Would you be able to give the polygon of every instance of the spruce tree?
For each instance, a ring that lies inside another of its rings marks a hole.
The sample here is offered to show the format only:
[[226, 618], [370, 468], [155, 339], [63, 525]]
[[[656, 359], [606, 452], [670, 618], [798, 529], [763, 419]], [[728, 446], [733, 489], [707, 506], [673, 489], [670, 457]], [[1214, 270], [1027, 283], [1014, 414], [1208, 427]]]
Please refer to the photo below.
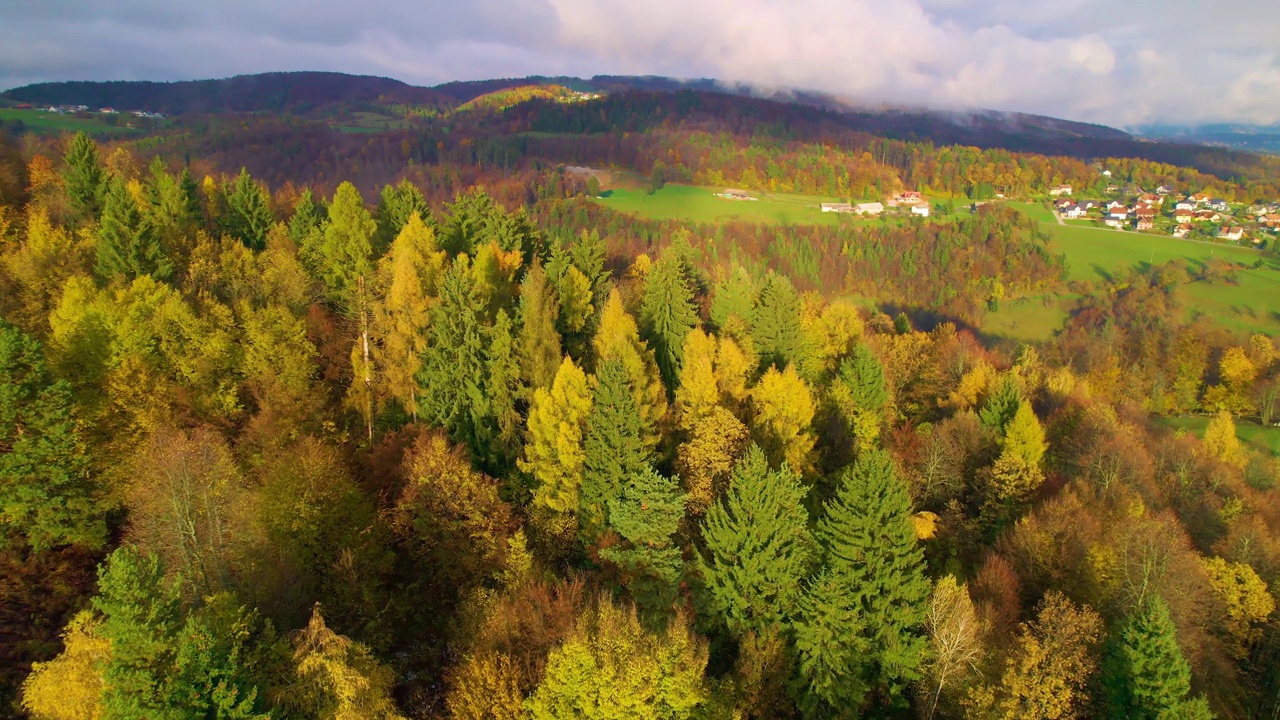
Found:
[[346, 314], [353, 315], [357, 305], [360, 279], [369, 277], [372, 269], [371, 237], [376, 227], [372, 217], [365, 207], [359, 191], [350, 182], [343, 182], [337, 189], [329, 208], [328, 217], [316, 246], [303, 246], [302, 259], [314, 276], [323, 282], [327, 288], [329, 300]]
[[1180, 712], [1194, 703], [1186, 699], [1190, 691], [1190, 667], [1177, 642], [1176, 629], [1165, 602], [1156, 595], [1132, 613], [1121, 628], [1119, 635], [1108, 653], [1104, 667], [1104, 683], [1112, 716], [1142, 720], [1183, 716]]
[[139, 208], [123, 181], [110, 180], [98, 232], [95, 269], [98, 276], [105, 280], [120, 280], [127, 282], [143, 275], [150, 275], [162, 281], [172, 274], [172, 263], [165, 255], [149, 220]]
[[377, 228], [372, 240], [373, 254], [380, 257], [405, 226], [412, 215], [416, 212], [425, 225], [434, 229], [435, 222], [427, 202], [419, 189], [406, 178], [401, 180], [396, 186], [387, 185], [381, 190], [379, 203], [376, 213]]
[[806, 587], [799, 600], [797, 617], [794, 624], [795, 641], [801, 684], [799, 705], [805, 717], [818, 719], [857, 718], [868, 688], [860, 672], [870, 647], [859, 611], [859, 598], [851, 592], [841, 577], [824, 568]]
[[530, 389], [550, 388], [562, 359], [560, 336], [555, 326], [559, 313], [559, 306], [541, 264], [537, 260], [525, 275], [521, 285], [519, 307], [519, 328], [517, 340], [517, 355], [519, 360], [521, 377]]
[[178, 184], [188, 214], [196, 224], [201, 224], [204, 220], [204, 205], [201, 199], [198, 184], [192, 175], [188, 167], [184, 167], [178, 177]]
[[483, 310], [465, 257], [459, 257], [445, 274], [438, 300], [431, 310], [427, 345], [417, 377], [420, 388], [419, 413], [427, 421], [444, 427], [453, 440], [477, 449], [479, 439], [488, 437], [489, 429], [487, 404], [484, 393], [485, 387], [487, 332], [482, 323]]
[[979, 417], [983, 425], [991, 429], [998, 435], [1004, 435], [1006, 424], [1013, 418], [1022, 402], [1021, 392], [1017, 383], [1012, 377], [1006, 376], [986, 401], [979, 413]]
[[753, 445], [735, 466], [725, 496], [708, 511], [701, 528], [706, 549], [698, 560], [705, 583], [711, 610], [735, 638], [752, 631], [760, 632], [780, 624], [794, 615], [802, 580], [808, 573], [814, 552], [808, 529], [808, 515], [803, 505], [806, 489], [797, 475], [787, 467], [771, 472], [763, 451]]
[[452, 255], [463, 253], [472, 255], [485, 234], [486, 222], [491, 215], [501, 212], [496, 206], [491, 197], [481, 189], [474, 189], [466, 194], [458, 195], [453, 203], [448, 206], [448, 218], [442, 223], [441, 234], [441, 246]]
[[311, 191], [308, 187], [301, 192], [295, 204], [288, 224], [289, 236], [297, 246], [301, 247], [309, 236], [320, 229], [325, 219], [325, 211], [315, 200]]
[[733, 269], [714, 286], [712, 304], [710, 310], [711, 322], [718, 328], [723, 328], [730, 317], [735, 316], [748, 324], [755, 314], [756, 290], [754, 281], [749, 272], [739, 265], [734, 265]]
[[628, 374], [620, 362], [611, 359], [600, 367], [595, 380], [592, 408], [587, 418], [583, 438], [584, 460], [582, 481], [580, 522], [586, 537], [593, 537], [607, 524], [609, 506], [620, 498], [623, 485], [629, 479], [647, 469], [653, 457], [644, 442], [645, 429], [636, 407]]
[[783, 368], [802, 359], [804, 339], [800, 319], [800, 300], [789, 279], [782, 275], [770, 271], [763, 284], [752, 320], [752, 336], [755, 341], [762, 368], [771, 364]]
[[102, 211], [107, 189], [109, 178], [98, 157], [98, 147], [95, 141], [82, 132], [77, 132], [69, 141], [64, 156], [66, 166], [63, 177], [68, 199], [81, 224], [96, 221]]
[[659, 369], [668, 392], [672, 392], [678, 381], [681, 365], [684, 340], [688, 333], [697, 323], [697, 315], [693, 300], [693, 295], [679, 258], [668, 253], [653, 265], [646, 281], [641, 309], [641, 320], [647, 341], [654, 350]]
[[600, 556], [621, 567], [624, 583], [646, 619], [667, 619], [675, 600], [682, 568], [682, 555], [673, 538], [685, 513], [685, 498], [675, 481], [662, 475], [649, 467], [625, 481], [618, 497], [609, 500], [609, 528], [622, 537], [622, 544], [603, 549]]
[[269, 205], [267, 191], [251, 177], [244, 167], [234, 181], [223, 189], [226, 205], [226, 214], [220, 221], [225, 231], [251, 249], [257, 251], [264, 249], [267, 233], [274, 221]]
[[857, 610], [864, 629], [859, 632], [869, 647], [860, 657], [859, 680], [885, 691], [890, 698], [898, 699], [907, 682], [916, 679], [928, 643], [921, 630], [931, 585], [924, 574], [923, 552], [915, 535], [908, 490], [895, 471], [891, 457], [880, 449], [862, 453], [855, 464], [844, 473], [837, 497], [827, 503], [816, 532], [825, 556], [826, 566], [846, 585], [847, 591], [858, 600]]
[[883, 366], [867, 345], [860, 343], [855, 347], [851, 356], [842, 360], [839, 370], [839, 379], [849, 390], [850, 398], [859, 409], [870, 411], [878, 411], [887, 404], [889, 397]]
[[501, 476], [506, 474], [513, 465], [520, 453], [521, 418], [516, 406], [517, 399], [525, 394], [519, 376], [519, 368], [515, 353], [512, 323], [506, 311], [499, 309], [493, 324], [487, 331], [486, 370], [484, 389], [491, 435], [483, 440], [485, 447], [476, 449], [482, 466], [490, 475]]
[[71, 543], [96, 548], [106, 540], [106, 527], [89, 472], [90, 462], [80, 435], [69, 383], [49, 376], [41, 343], [4, 320], [0, 320], [0, 499], [0, 546], [15, 542], [39, 550]]

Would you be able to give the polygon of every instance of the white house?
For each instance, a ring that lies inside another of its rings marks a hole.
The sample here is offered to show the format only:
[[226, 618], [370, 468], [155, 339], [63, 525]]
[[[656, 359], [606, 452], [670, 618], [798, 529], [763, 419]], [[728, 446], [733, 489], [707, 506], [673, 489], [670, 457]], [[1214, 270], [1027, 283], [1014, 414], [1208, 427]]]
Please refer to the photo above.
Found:
[[854, 206], [854, 212], [861, 214], [878, 215], [884, 211], [884, 205], [879, 202], [872, 202], [870, 203], [862, 203]]
[[1223, 213], [1229, 209], [1229, 205], [1225, 200], [1218, 198], [1214, 198], [1209, 200], [1206, 204], [1209, 208]]
[[1053, 196], [1066, 195], [1072, 194], [1072, 186], [1068, 185], [1057, 185], [1059, 186], [1054, 186], [1049, 189], [1049, 195]]
[[1223, 227], [1218, 236], [1218, 237], [1230, 240], [1240, 240], [1243, 236], [1243, 228], [1238, 226], [1234, 226], [1232, 227]]
[[1123, 218], [1112, 217], [1108, 216], [1103, 222], [1108, 226], [1118, 229], [1122, 229], [1127, 219]]
[[832, 212], [841, 213], [850, 213], [854, 211], [852, 205], [848, 203], [821, 203], [820, 208], [821, 212], [826, 213]]
[[1077, 204], [1073, 204], [1063, 208], [1061, 211], [1062, 216], [1069, 219], [1078, 219], [1084, 217], [1086, 214], [1086, 209]]
[[910, 205], [910, 214], [917, 215], [923, 217], [928, 217], [930, 212], [930, 208], [928, 204], [922, 203], [920, 204]]
[[1185, 210], [1192, 211], [1197, 208], [1197, 203], [1189, 199], [1186, 199], [1178, 202], [1175, 206], [1175, 210]]

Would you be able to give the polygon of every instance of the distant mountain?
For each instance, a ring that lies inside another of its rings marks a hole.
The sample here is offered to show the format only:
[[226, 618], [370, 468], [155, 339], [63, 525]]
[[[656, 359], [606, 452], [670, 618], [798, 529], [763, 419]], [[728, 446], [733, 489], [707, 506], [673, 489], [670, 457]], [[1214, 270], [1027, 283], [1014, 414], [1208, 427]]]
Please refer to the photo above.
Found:
[[7, 91], [1, 95], [13, 101], [44, 105], [86, 105], [92, 108], [111, 107], [120, 110], [141, 110], [176, 115], [264, 111], [282, 113], [304, 114], [326, 106], [357, 102], [391, 102], [423, 105], [452, 104], [449, 98], [426, 88], [417, 87], [389, 78], [322, 72], [289, 72], [237, 76], [225, 79], [170, 82], [124, 81], [102, 82], [54, 82], [29, 85]]
[[1154, 139], [1209, 145], [1270, 154], [1280, 155], [1280, 122], [1268, 126], [1229, 124], [1213, 124], [1194, 126], [1184, 126], [1153, 124], [1135, 128], [1135, 132], [1142, 136]]

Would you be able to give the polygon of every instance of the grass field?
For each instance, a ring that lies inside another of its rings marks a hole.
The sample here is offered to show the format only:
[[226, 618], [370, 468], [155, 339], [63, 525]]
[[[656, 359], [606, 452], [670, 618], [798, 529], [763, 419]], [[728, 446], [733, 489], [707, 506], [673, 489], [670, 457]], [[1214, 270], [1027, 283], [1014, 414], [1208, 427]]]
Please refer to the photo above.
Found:
[[1063, 326], [1069, 314], [1069, 308], [1072, 298], [1059, 295], [1052, 295], [1044, 297], [1026, 298], [1015, 301], [1002, 303], [1000, 309], [985, 316], [981, 329], [984, 334], [1021, 341], [1030, 342], [1045, 340]]
[[0, 120], [11, 122], [16, 120], [22, 122], [32, 132], [38, 134], [58, 134], [66, 132], [71, 133], [83, 131], [89, 134], [120, 134], [133, 132], [133, 128], [113, 126], [94, 118], [80, 118], [73, 116], [30, 109], [0, 108]]
[[[1272, 456], [1280, 456], [1280, 427], [1264, 427], [1255, 421], [1237, 418], [1235, 422], [1238, 437], [1244, 443]], [[1161, 423], [1171, 428], [1185, 430], [1201, 438], [1211, 418], [1198, 416], [1181, 417], [1159, 418]]]
[[873, 224], [881, 221], [874, 219], [860, 219], [847, 215], [821, 212], [818, 206], [822, 202], [840, 202], [834, 198], [780, 194], [756, 194], [757, 201], [736, 201], [717, 196], [724, 189], [668, 184], [651, 196], [643, 188], [622, 186], [606, 190], [597, 202], [621, 212], [634, 213], [650, 219], [678, 219], [702, 223], [713, 223], [736, 219], [772, 224]]

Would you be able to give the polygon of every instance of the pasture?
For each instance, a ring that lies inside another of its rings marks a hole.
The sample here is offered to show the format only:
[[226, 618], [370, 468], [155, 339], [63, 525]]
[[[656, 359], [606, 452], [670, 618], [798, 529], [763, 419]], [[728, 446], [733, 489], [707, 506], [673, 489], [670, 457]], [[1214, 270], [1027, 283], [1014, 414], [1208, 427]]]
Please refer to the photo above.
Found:
[[[121, 134], [133, 132], [133, 128], [108, 124], [96, 116], [86, 118], [32, 109], [0, 108], [0, 121], [10, 122], [21, 121], [31, 133], [46, 135], [52, 135], [82, 131], [90, 135]], [[126, 121], [122, 116], [121, 121]]]
[[726, 199], [718, 195], [724, 189], [684, 185], [668, 184], [651, 195], [642, 187], [631, 187], [635, 182], [609, 188], [595, 201], [620, 212], [631, 213], [650, 219], [675, 219], [708, 224], [737, 220], [770, 224], [813, 224], [834, 225], [843, 223], [868, 225], [878, 223], [880, 219], [863, 219], [843, 214], [821, 212], [818, 204], [824, 202], [841, 202], [837, 199], [812, 196], [764, 193], [753, 194], [760, 199], [753, 201]]
[[[1280, 427], [1265, 427], [1253, 419], [1235, 418], [1236, 433], [1241, 442], [1266, 454], [1280, 457]], [[1159, 423], [1177, 430], [1184, 430], [1202, 438], [1211, 418], [1204, 416], [1160, 417]]]

